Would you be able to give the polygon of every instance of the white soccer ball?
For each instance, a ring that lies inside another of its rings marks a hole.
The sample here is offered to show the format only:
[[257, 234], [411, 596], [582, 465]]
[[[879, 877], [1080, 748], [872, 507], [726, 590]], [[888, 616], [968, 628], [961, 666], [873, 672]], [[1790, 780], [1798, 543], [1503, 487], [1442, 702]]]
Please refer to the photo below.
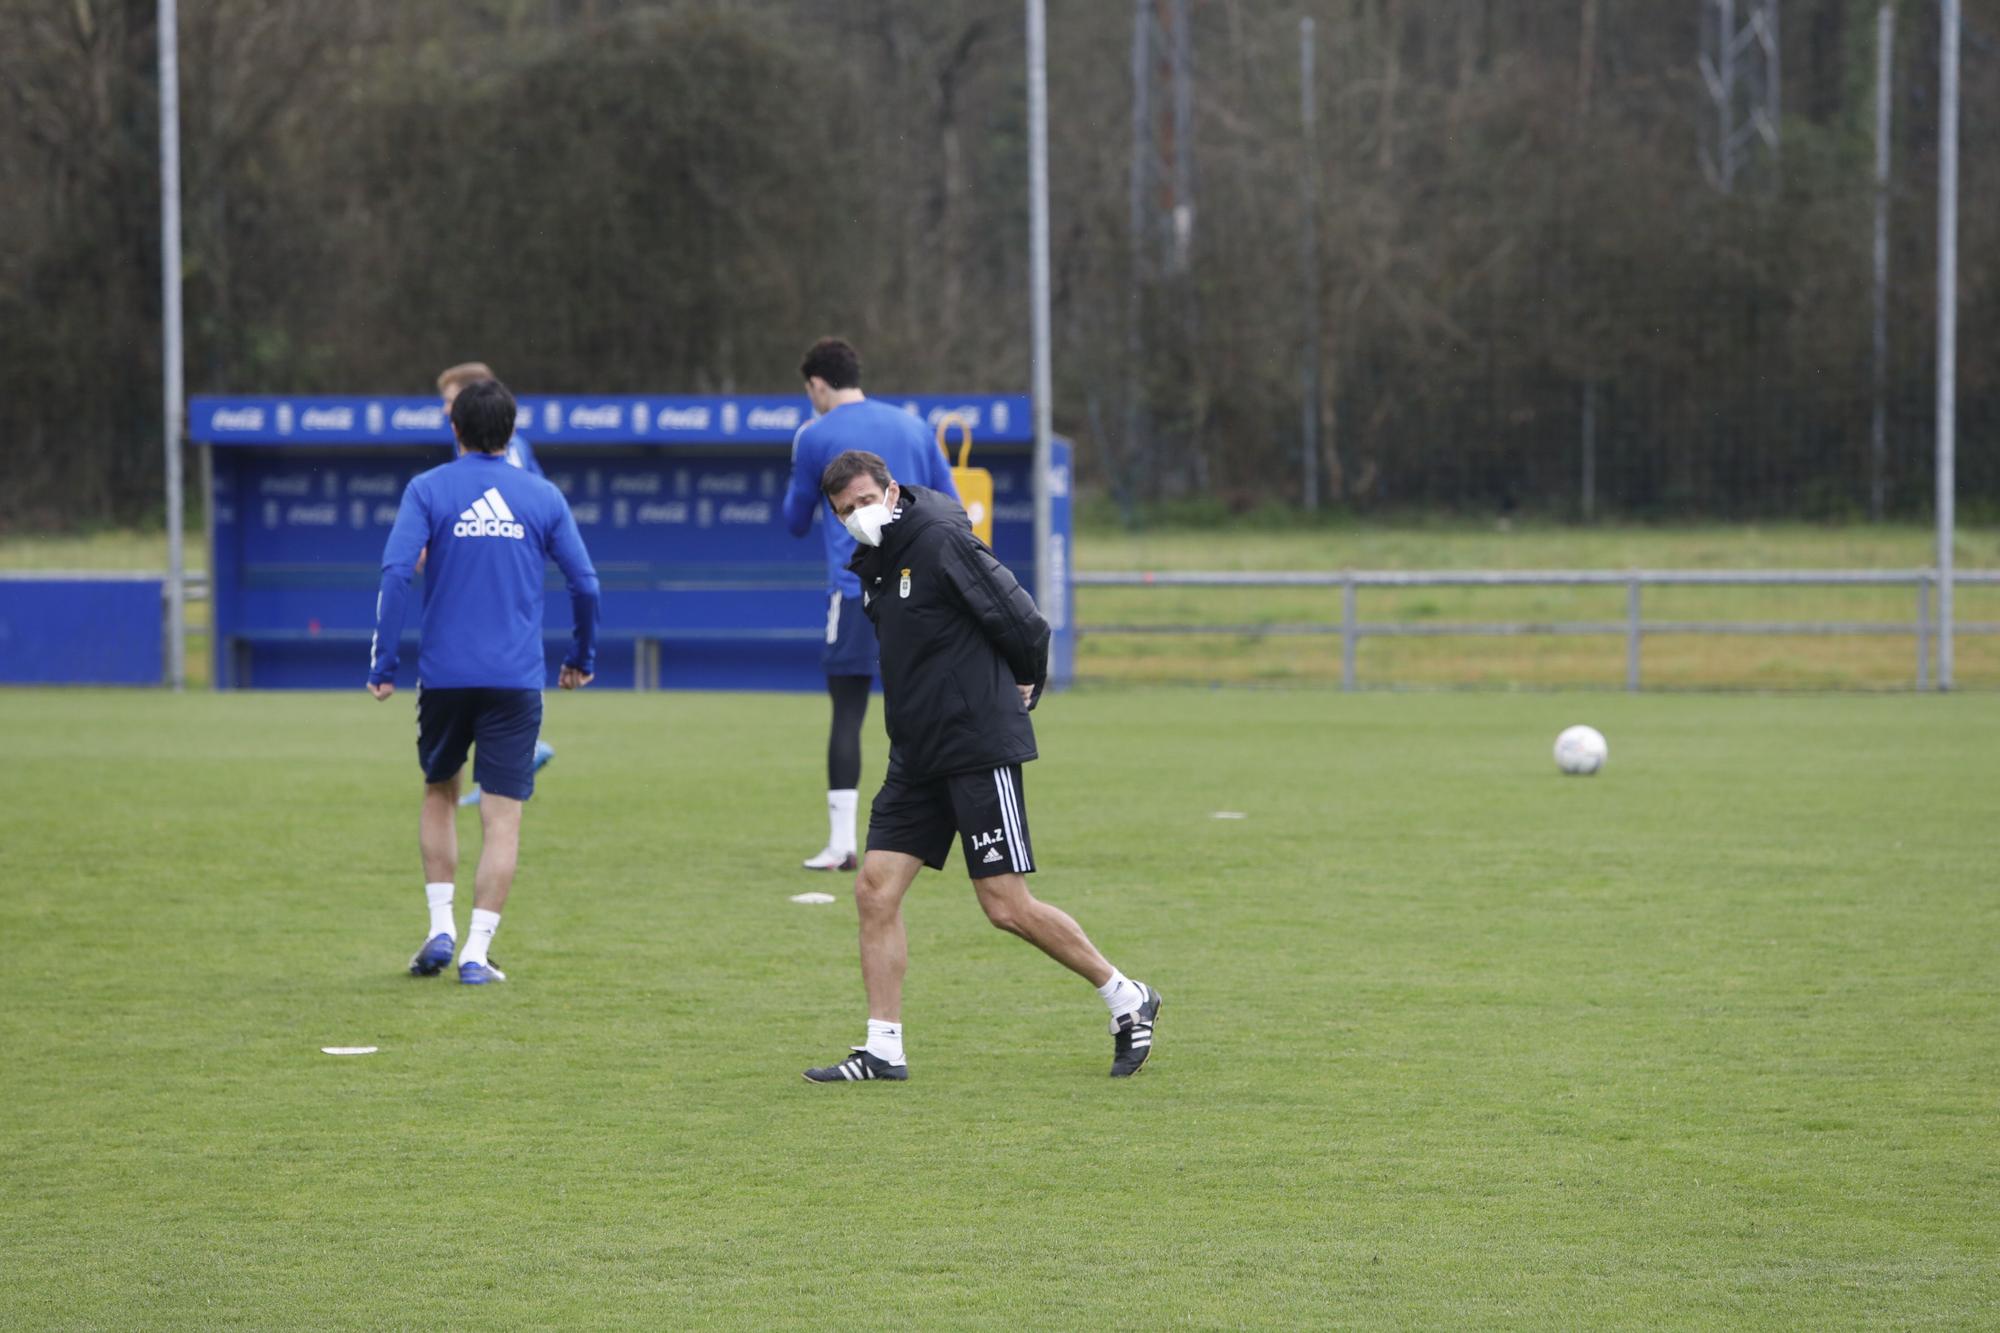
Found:
[[1594, 728], [1584, 725], [1574, 725], [1562, 731], [1554, 744], [1554, 758], [1561, 772], [1567, 775], [1585, 776], [1597, 773], [1608, 761], [1608, 744], [1604, 736]]

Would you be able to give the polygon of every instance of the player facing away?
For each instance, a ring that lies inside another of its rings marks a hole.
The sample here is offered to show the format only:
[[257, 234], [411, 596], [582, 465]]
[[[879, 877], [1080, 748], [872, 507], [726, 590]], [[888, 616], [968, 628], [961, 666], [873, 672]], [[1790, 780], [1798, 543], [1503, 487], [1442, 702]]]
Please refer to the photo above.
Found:
[[900, 904], [922, 866], [943, 869], [954, 839], [958, 840], [980, 904], [993, 925], [1025, 939], [1094, 985], [1109, 1008], [1114, 1045], [1113, 1078], [1136, 1074], [1150, 1054], [1162, 998], [1146, 984], [1128, 979], [1101, 955], [1070, 915], [1030, 894], [1025, 877], [1035, 870], [1024, 798], [1023, 765], [1038, 755], [1030, 714], [1046, 684], [1050, 629], [1027, 593], [974, 534], [962, 506], [934, 490], [898, 484], [879, 456], [849, 451], [831, 461], [822, 482], [833, 509], [859, 545], [852, 564], [878, 635], [891, 752], [886, 780], [872, 803], [866, 850], [855, 885], [863, 977], [868, 1005], [867, 1041], [843, 1061], [805, 1071], [805, 1079], [819, 1083], [907, 1079], [900, 1006], [908, 951]]
[[[457, 394], [467, 385], [484, 380], [497, 380], [495, 374], [484, 362], [459, 363], [439, 373], [436, 384], [448, 420]], [[544, 475], [528, 440], [515, 429], [508, 440], [503, 456], [509, 464], [539, 476]], [[554, 747], [545, 741], [538, 739], [535, 746], [534, 768], [538, 773], [554, 756]], [[481, 788], [475, 783], [459, 802], [460, 806], [475, 806], [480, 803]], [[420, 556], [418, 570], [424, 567]]]
[[827, 750], [829, 839], [826, 848], [802, 864], [808, 870], [845, 871], [856, 869], [856, 819], [861, 761], [861, 734], [878, 659], [875, 631], [861, 609], [861, 586], [848, 565], [856, 549], [853, 537], [827, 514], [820, 481], [828, 464], [841, 453], [862, 449], [883, 458], [892, 474], [958, 499], [949, 466], [923, 422], [908, 412], [867, 399], [860, 386], [861, 370], [858, 351], [842, 339], [822, 338], [807, 351], [799, 368], [816, 415], [795, 434], [791, 474], [782, 509], [792, 536], [806, 537], [817, 514], [827, 563], [828, 607], [822, 664], [833, 709]]
[[418, 673], [418, 756], [425, 782], [419, 836], [430, 917], [427, 939], [408, 965], [413, 975], [435, 975], [451, 963], [456, 938], [452, 903], [457, 862], [456, 810], [460, 771], [476, 743], [475, 776], [487, 795], [480, 805], [483, 839], [470, 924], [457, 964], [460, 982], [478, 985], [507, 979], [488, 956], [516, 870], [521, 810], [534, 789], [534, 753], [542, 714], [544, 570], [553, 558], [568, 583], [575, 629], [558, 681], [565, 690], [587, 686], [593, 678], [599, 599], [599, 582], [563, 493], [542, 477], [508, 465], [504, 451], [513, 427], [516, 403], [504, 386], [490, 379], [466, 384], [452, 405], [451, 420], [462, 453], [455, 461], [420, 474], [407, 485], [384, 552], [368, 688], [378, 701], [392, 696], [408, 589], [420, 553], [429, 552]]

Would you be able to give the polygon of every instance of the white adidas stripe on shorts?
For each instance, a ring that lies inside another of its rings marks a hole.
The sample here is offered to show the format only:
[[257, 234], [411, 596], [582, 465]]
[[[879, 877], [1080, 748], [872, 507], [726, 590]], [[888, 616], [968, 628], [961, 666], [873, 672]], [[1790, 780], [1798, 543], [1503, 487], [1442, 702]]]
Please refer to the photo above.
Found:
[[1011, 769], [1003, 767], [993, 771], [1013, 872], [1027, 873], [1033, 870], [1031, 851], [1027, 843], [1015, 785]]

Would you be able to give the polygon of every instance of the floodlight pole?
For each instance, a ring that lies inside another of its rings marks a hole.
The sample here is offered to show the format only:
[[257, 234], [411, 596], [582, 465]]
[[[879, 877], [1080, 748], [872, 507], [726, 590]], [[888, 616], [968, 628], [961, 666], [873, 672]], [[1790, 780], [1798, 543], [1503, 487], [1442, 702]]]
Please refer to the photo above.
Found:
[[168, 546], [167, 599], [167, 647], [169, 684], [177, 692], [185, 689], [185, 558], [183, 524], [183, 469], [182, 444], [184, 411], [180, 167], [177, 25], [177, 0], [157, 0], [157, 28], [160, 131], [163, 425]]
[[1939, 604], [1937, 690], [1948, 691], [1954, 684], [1955, 398], [1958, 243], [1957, 215], [1958, 207], [1961, 0], [1942, 0], [1940, 70], [1937, 381], [1936, 501]]
[[1315, 24], [1312, 17], [1299, 18], [1302, 141], [1305, 150], [1301, 185], [1304, 194], [1303, 279], [1305, 314], [1305, 343], [1302, 373], [1302, 499], [1305, 512], [1316, 513], [1320, 505], [1319, 454], [1319, 429], [1321, 410], [1321, 273], [1319, 243], [1319, 179], [1317, 117], [1315, 93]]
[[1034, 508], [1034, 590], [1036, 603], [1046, 615], [1056, 603], [1051, 556], [1052, 520], [1052, 402], [1049, 217], [1048, 212], [1048, 150], [1045, 0], [1026, 0], [1028, 101], [1029, 110], [1032, 355], [1034, 442], [1032, 477]]
[[1891, 168], [1891, 130], [1895, 5], [1889, 0], [1882, 0], [1877, 15], [1877, 53], [1873, 252], [1872, 401], [1870, 460], [1870, 520], [1880, 523], [1886, 509], [1886, 413], [1887, 315], [1889, 263], [1889, 219]]

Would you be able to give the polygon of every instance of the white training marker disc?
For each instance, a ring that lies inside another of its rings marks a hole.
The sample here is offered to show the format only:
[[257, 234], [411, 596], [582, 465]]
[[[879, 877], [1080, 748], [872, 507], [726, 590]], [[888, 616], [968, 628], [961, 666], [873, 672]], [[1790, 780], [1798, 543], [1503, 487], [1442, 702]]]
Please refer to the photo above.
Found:
[[827, 893], [815, 891], [792, 895], [790, 901], [801, 904], [816, 905], [833, 904], [836, 900], [834, 896]]
[[1247, 813], [1234, 811], [1216, 811], [1211, 813], [1211, 818], [1218, 820], [1243, 820], [1248, 818]]
[[323, 1053], [336, 1056], [355, 1056], [372, 1054], [377, 1052], [379, 1048], [375, 1046], [360, 1046], [342, 1047], [331, 1046], [322, 1048]]

